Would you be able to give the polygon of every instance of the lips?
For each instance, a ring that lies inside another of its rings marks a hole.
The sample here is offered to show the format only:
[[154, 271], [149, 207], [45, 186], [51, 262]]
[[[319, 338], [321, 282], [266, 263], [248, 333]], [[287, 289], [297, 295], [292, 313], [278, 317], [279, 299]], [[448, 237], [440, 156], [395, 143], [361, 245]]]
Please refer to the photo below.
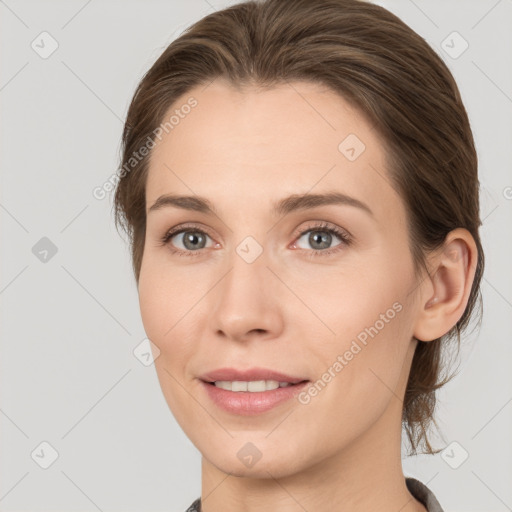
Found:
[[[308, 385], [309, 380], [299, 376], [284, 373], [265, 368], [253, 368], [245, 370], [230, 368], [222, 368], [205, 373], [199, 377], [202, 391], [211, 402], [228, 413], [240, 416], [250, 416], [264, 413], [292, 400]], [[266, 387], [264, 391], [262, 381]], [[286, 383], [285, 387], [280, 385]]]
[[254, 368], [243, 370], [232, 368], [221, 368], [205, 373], [198, 378], [204, 382], [211, 383], [218, 381], [253, 381], [272, 380], [280, 382], [286, 382], [292, 384], [296, 384], [309, 380], [303, 377], [291, 375], [265, 368]]

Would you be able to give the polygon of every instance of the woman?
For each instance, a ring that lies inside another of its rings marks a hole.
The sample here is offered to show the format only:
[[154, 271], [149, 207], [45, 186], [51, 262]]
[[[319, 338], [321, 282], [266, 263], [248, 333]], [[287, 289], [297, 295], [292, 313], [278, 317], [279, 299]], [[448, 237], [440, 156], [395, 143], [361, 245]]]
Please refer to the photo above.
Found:
[[241, 3], [205, 17], [170, 44], [139, 84], [128, 112], [123, 138], [122, 166], [115, 196], [116, 220], [129, 234], [144, 327], [156, 353], [155, 364], [163, 393], [175, 418], [202, 455], [202, 493], [188, 510], [218, 511], [259, 510], [442, 511], [441, 506], [425, 483], [403, 475], [400, 452], [402, 427], [414, 452], [436, 453], [427, 436], [434, 419], [435, 391], [448, 380], [441, 380], [441, 351], [466, 328], [479, 296], [484, 257], [480, 240], [477, 159], [471, 129], [456, 83], [444, 63], [421, 37], [383, 7], [355, 0], [270, 0]]

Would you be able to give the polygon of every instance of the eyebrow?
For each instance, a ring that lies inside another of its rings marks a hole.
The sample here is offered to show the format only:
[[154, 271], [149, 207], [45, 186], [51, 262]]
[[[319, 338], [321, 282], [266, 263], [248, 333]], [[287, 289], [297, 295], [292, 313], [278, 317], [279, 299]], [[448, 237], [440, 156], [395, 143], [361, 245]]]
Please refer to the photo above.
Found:
[[[279, 200], [272, 205], [271, 213], [275, 216], [283, 216], [292, 212], [310, 209], [317, 207], [328, 205], [345, 205], [358, 208], [372, 216], [374, 215], [369, 206], [357, 199], [339, 192], [329, 192], [320, 194], [295, 194]], [[169, 194], [165, 194], [160, 196], [149, 209], [148, 213], [168, 207], [174, 207], [198, 212], [218, 216], [218, 212], [213, 205], [208, 199], [198, 196], [188, 196]]]

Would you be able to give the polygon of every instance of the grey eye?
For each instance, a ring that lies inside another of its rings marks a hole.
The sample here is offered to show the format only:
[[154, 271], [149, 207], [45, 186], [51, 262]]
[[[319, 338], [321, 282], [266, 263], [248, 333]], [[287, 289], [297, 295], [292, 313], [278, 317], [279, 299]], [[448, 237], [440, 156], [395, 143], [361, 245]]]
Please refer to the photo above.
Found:
[[[310, 244], [310, 248], [320, 250], [325, 249], [332, 248], [331, 244], [333, 240], [333, 237], [339, 239], [341, 244], [341, 239], [337, 235], [333, 234], [330, 230], [320, 229], [312, 229], [305, 232], [297, 241], [297, 243], [306, 236], [307, 238], [307, 243]], [[309, 247], [304, 247], [307, 249]]]
[[186, 230], [188, 231], [183, 231], [172, 236], [171, 241], [174, 239], [180, 240], [181, 246], [178, 243], [172, 242], [178, 249], [191, 251], [198, 250], [205, 248], [206, 239], [209, 238], [207, 234], [201, 231], [193, 230]]

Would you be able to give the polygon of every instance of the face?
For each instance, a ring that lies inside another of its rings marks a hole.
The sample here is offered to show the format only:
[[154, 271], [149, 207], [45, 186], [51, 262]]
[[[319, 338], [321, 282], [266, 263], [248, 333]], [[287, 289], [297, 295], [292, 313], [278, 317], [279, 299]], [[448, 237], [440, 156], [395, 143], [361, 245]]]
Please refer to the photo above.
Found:
[[[406, 381], [413, 350], [412, 334], [415, 316], [415, 283], [403, 202], [391, 186], [383, 146], [377, 132], [350, 104], [332, 91], [303, 81], [270, 89], [237, 91], [218, 79], [209, 86], [193, 89], [173, 105], [171, 113], [193, 97], [198, 103], [153, 149], [146, 188], [147, 228], [139, 285], [140, 308], [146, 334], [159, 350], [155, 365], [163, 394], [178, 423], [207, 460], [228, 474], [284, 476], [301, 471], [336, 454], [348, 453], [358, 438], [368, 436], [380, 425], [400, 424], [401, 404], [394, 395]], [[192, 199], [162, 200], [162, 196], [188, 196]], [[269, 381], [297, 383], [272, 389], [276, 384]], [[242, 391], [245, 381], [262, 381]], [[231, 381], [216, 386], [209, 381]], [[382, 431], [374, 439], [383, 442]]]

